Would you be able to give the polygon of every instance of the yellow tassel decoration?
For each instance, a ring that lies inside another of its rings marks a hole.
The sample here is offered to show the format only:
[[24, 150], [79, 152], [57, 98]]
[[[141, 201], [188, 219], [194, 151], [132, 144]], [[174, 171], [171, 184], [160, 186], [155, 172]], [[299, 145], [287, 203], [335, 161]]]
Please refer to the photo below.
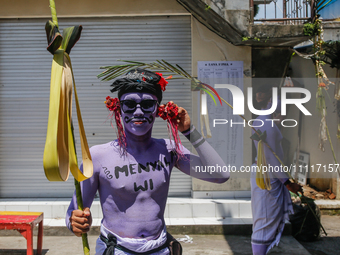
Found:
[[[271, 190], [270, 178], [268, 173], [267, 170], [267, 164], [265, 156], [263, 144], [262, 140], [261, 139], [258, 143], [258, 147], [257, 164], [256, 182], [259, 188], [264, 189]], [[263, 167], [263, 166], [265, 166], [265, 172]]]

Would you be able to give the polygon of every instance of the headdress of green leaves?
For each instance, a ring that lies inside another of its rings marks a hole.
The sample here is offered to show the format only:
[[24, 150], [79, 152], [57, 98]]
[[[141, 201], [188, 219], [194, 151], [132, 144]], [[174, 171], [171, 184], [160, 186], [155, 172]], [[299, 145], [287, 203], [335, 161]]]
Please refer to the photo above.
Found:
[[156, 62], [148, 63], [138, 62], [134, 61], [120, 60], [119, 61], [127, 62], [125, 64], [110, 66], [104, 66], [99, 68], [103, 69], [107, 69], [96, 77], [103, 79], [103, 81], [108, 81], [114, 79], [127, 72], [137, 67], [152, 70], [159, 71], [161, 70], [163, 72], [173, 76], [171, 79], [183, 79], [183, 78], [191, 80], [191, 86], [192, 90], [202, 90], [206, 92], [213, 100], [215, 104], [217, 104], [215, 99], [213, 95], [217, 97], [222, 106], [222, 101], [220, 97], [214, 88], [207, 84], [201, 82], [197, 79], [193, 77], [189, 74], [181, 67], [177, 64], [173, 65], [164, 60], [156, 60]]

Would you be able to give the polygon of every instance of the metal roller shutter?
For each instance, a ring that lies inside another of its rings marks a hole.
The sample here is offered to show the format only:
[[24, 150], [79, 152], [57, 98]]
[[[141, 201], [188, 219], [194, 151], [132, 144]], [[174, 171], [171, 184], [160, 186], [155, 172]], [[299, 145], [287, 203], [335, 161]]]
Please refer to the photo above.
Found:
[[[45, 177], [42, 165], [42, 159], [45, 140], [48, 114], [50, 72], [52, 56], [46, 49], [47, 43], [44, 29], [45, 19], [20, 19], [18, 20], [0, 20], [0, 197], [70, 197], [74, 189], [72, 175], [66, 183], [49, 182]], [[71, 56], [82, 114], [89, 146], [105, 143], [115, 138], [115, 134], [107, 119], [108, 113], [103, 103], [107, 95], [112, 95], [109, 89], [110, 82], [102, 82], [95, 77], [100, 71], [99, 67], [116, 63], [116, 59], [132, 60], [149, 62], [159, 59], [164, 59], [170, 62], [179, 64], [187, 70], [191, 72], [191, 28], [189, 16], [159, 16], [153, 17], [80, 18], [70, 19], [59, 19], [59, 25], [61, 29], [72, 25], [83, 25], [82, 36], [72, 51]], [[191, 101], [190, 82], [182, 80], [173, 80], [164, 95], [163, 102], [172, 100], [191, 111]], [[176, 169], [173, 173], [170, 188], [170, 196], [190, 196], [191, 188], [191, 178], [183, 174]], [[157, 119], [153, 132], [154, 138], [167, 137], [166, 123]], [[76, 136], [77, 150], [80, 154], [79, 140]], [[190, 145], [182, 137], [186, 148]], [[79, 129], [75, 124], [76, 135]]]

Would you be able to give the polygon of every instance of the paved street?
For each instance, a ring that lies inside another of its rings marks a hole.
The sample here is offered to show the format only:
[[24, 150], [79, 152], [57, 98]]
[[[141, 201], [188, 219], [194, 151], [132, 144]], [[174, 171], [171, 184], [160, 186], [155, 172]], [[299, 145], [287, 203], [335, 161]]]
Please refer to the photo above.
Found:
[[[329, 236], [323, 235], [319, 241], [304, 243], [300, 243], [291, 236], [283, 236], [280, 243], [279, 247], [275, 247], [269, 254], [296, 255], [336, 255], [340, 254], [340, 216], [336, 216], [322, 215], [322, 222]], [[250, 236], [236, 235], [189, 235], [193, 241], [192, 243], [182, 243], [185, 255], [251, 255], [251, 249]], [[74, 236], [44, 236], [43, 245], [43, 254], [54, 255], [82, 255], [82, 246], [81, 239]], [[4, 254], [19, 255], [26, 254], [26, 240], [22, 237], [17, 235], [15, 236], [0, 236], [0, 255]], [[94, 254], [94, 249], [97, 236], [91, 235], [89, 237], [90, 246], [92, 249], [91, 254]], [[185, 238], [185, 235], [175, 235], [176, 238]], [[33, 244], [36, 246], [36, 236]]]
[[[182, 254], [189, 255], [252, 255], [251, 250], [250, 237], [244, 236], [202, 235], [190, 235], [193, 239], [193, 243], [182, 243], [184, 252]], [[52, 255], [82, 255], [82, 246], [81, 239], [73, 236], [48, 236], [44, 237], [43, 254]], [[2, 236], [0, 240], [0, 254], [22, 255], [26, 253], [25, 247], [26, 243], [24, 238], [20, 237], [4, 237]], [[272, 254], [293, 255], [297, 250], [299, 255], [310, 255], [292, 236], [284, 236], [280, 246], [275, 249]], [[94, 254], [94, 249], [97, 236], [89, 236], [89, 242], [92, 249], [90, 254]], [[182, 238], [185, 236], [175, 236], [176, 238], [180, 237]], [[17, 249], [12, 249], [10, 248], [17, 247]]]

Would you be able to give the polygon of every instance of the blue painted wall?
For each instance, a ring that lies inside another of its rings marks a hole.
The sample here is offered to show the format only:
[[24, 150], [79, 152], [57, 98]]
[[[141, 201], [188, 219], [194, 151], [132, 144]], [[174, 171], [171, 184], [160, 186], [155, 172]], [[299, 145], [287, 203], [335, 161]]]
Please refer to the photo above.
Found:
[[338, 0], [333, 0], [329, 5], [322, 10], [320, 12], [321, 17], [324, 19], [330, 19], [339, 18], [340, 16], [340, 1]]

